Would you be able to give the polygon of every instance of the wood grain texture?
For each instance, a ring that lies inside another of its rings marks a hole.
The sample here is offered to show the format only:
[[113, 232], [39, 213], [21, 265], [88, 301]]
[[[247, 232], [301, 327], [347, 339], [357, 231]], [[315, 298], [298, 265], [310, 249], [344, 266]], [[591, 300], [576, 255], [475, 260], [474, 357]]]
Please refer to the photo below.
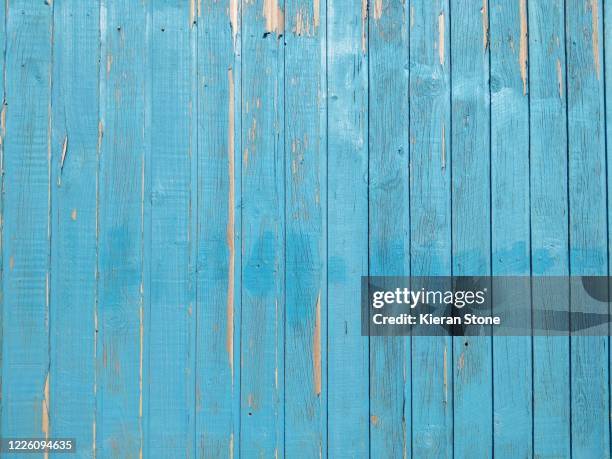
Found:
[[[569, 271], [568, 246], [568, 192], [567, 185], [566, 76], [564, 6], [564, 1], [531, 1], [529, 5], [529, 66], [530, 130], [531, 253], [533, 279], [532, 290], [533, 309], [543, 309], [548, 297], [556, 300], [555, 310], [568, 311], [569, 284], [558, 292], [551, 291], [537, 278], [552, 275], [567, 275]], [[533, 343], [533, 456], [569, 457], [570, 453], [570, 389], [569, 338], [560, 336], [535, 336]], [[551, 326], [555, 323], [550, 316], [543, 325]]]
[[[451, 272], [451, 176], [450, 107], [449, 2], [442, 0], [411, 5], [410, 14], [410, 238], [410, 270], [413, 276], [449, 276]], [[419, 336], [412, 339], [412, 431], [411, 440], [414, 457], [452, 457], [453, 450], [452, 367], [452, 339], [447, 336]], [[413, 289], [427, 286], [412, 285]]]
[[[605, 164], [604, 91], [601, 63], [602, 49], [601, 32], [603, 28], [602, 5], [598, 0], [586, 1], [569, 0], [566, 4], [567, 99], [568, 119], [569, 228], [570, 273], [574, 275], [608, 275], [607, 221]], [[607, 456], [610, 449], [609, 424], [609, 380], [608, 337], [594, 336], [571, 336], [571, 422], [572, 454], [576, 456]], [[591, 311], [607, 313], [608, 308], [599, 306], [576, 289], [571, 289], [570, 310], [580, 312], [585, 306]], [[572, 327], [581, 325], [579, 317], [572, 321]]]
[[[609, 310], [568, 284], [551, 293], [541, 280], [549, 276], [609, 274], [612, 167], [610, 163], [612, 50], [612, 8], [603, 0], [360, 0], [231, 0], [145, 1], [7, 0], [0, 8], [1, 154], [0, 437], [75, 437], [79, 457], [610, 457], [610, 360], [607, 322], [591, 336], [508, 337], [496, 336], [369, 337], [362, 335], [360, 309], [362, 275], [532, 275], [519, 297], [494, 282], [489, 286], [496, 304], [576, 313]], [[533, 315], [539, 326], [586, 326], [584, 315]]]
[[[610, 255], [612, 247], [612, 240], [610, 237], [610, 231], [612, 220], [612, 205], [610, 202], [610, 191], [612, 184], [612, 144], [609, 139], [612, 139], [612, 126], [610, 123], [612, 116], [612, 34], [608, 32], [604, 32], [602, 40], [605, 53], [604, 59], [605, 63], [604, 71], [605, 97], [606, 95], [605, 106], [606, 111], [604, 115], [605, 125], [607, 180], [608, 227], [608, 277], [610, 274]], [[612, 26], [612, 9], [609, 5], [604, 5], [604, 9], [602, 13], [604, 31]], [[611, 400], [610, 390], [612, 389], [612, 375], [608, 374], [608, 396], [610, 402]], [[610, 297], [611, 288], [608, 284], [608, 300]], [[610, 429], [612, 433], [612, 419], [609, 419]], [[608, 339], [608, 349], [610, 346], [610, 339]], [[608, 314], [611, 308], [608, 306]], [[612, 355], [609, 362], [612, 362]], [[608, 330], [611, 330], [609, 325]]]
[[146, 130], [145, 69], [147, 64], [146, 55], [141, 51], [147, 48], [148, 34], [141, 32], [146, 20], [146, 10], [142, 3], [123, 5], [104, 0], [101, 4], [101, 27], [100, 116], [102, 134], [99, 171], [99, 217], [98, 302], [98, 384], [96, 432], [96, 452], [102, 456], [136, 457], [144, 451], [143, 420], [145, 390], [149, 387], [144, 378], [145, 354], [144, 344], [149, 322], [150, 304], [145, 303], [145, 236], [145, 217], [146, 143], [150, 130]]
[[197, 119], [194, 132], [197, 138], [197, 151], [191, 151], [197, 166], [196, 182], [191, 184], [194, 198], [190, 204], [198, 222], [194, 243], [197, 248], [197, 300], [194, 313], [197, 317], [197, 369], [195, 377], [196, 395], [196, 457], [206, 454], [229, 457], [239, 445], [240, 416], [236, 409], [240, 399], [241, 351], [239, 319], [240, 315], [240, 207], [239, 200], [241, 160], [241, 75], [239, 55], [241, 37], [238, 22], [228, 27], [228, 19], [238, 16], [239, 6], [234, 2], [235, 14], [219, 2], [203, 1], [191, 26], [192, 33], [196, 33], [197, 85], [191, 109]]
[[[3, 361], [3, 341], [4, 305], [5, 301], [4, 290], [4, 240], [3, 236], [4, 226], [4, 193], [5, 149], [6, 125], [6, 49], [7, 45], [6, 22], [6, 5], [4, 9], [0, 8], [0, 35], [3, 48], [2, 58], [0, 61], [2, 72], [2, 108], [0, 112], [0, 205], [0, 319], [0, 388], [2, 387], [2, 380], [4, 372]], [[0, 396], [0, 434], [2, 431], [2, 400]]]
[[285, 258], [285, 456], [290, 457], [320, 457], [326, 449], [327, 360], [326, 355], [327, 304], [326, 235], [326, 170], [326, 67], [325, 63], [326, 35], [325, 21], [321, 22], [321, 7], [325, 12], [326, 0], [285, 2], [285, 59], [284, 63], [285, 129], [284, 143], [285, 159], [285, 217], [286, 251]]
[[[511, 2], [489, 0], [490, 27], [491, 159], [491, 228], [492, 272], [493, 276], [530, 275], [530, 223], [529, 150], [529, 111], [527, 62], [528, 54], [528, 16], [526, 0]], [[496, 457], [526, 457], [532, 453], [532, 353], [530, 337], [498, 337], [493, 338], [493, 411], [494, 453]], [[491, 294], [497, 310], [508, 308], [529, 310], [531, 306], [530, 287], [528, 283], [519, 291], [506, 288], [494, 279]]]
[[285, 181], [287, 166], [285, 151], [284, 89], [285, 19], [283, 5], [270, 0], [242, 3], [242, 54], [251, 56], [249, 60], [242, 62], [242, 80], [250, 82], [242, 88], [242, 132], [243, 150], [240, 155], [242, 166], [242, 308], [241, 355], [241, 395], [240, 454], [269, 457], [284, 457], [285, 376], [284, 347], [285, 326], [285, 203], [286, 198]]
[[[452, 168], [452, 227], [453, 275], [491, 275], [491, 226], [490, 140], [490, 99], [489, 76], [490, 54], [489, 33], [490, 22], [488, 1], [484, 0], [482, 4], [473, 1], [455, 0], [451, 2], [452, 133], [451, 148], [453, 153]], [[459, 457], [489, 457], [493, 448], [492, 441], [492, 338], [485, 336], [468, 336], [453, 338], [454, 454]]]
[[3, 332], [1, 437], [29, 436], [43, 438], [49, 434], [49, 373], [49, 299], [51, 222], [50, 217], [52, 37], [52, 7], [41, 2], [33, 5], [26, 1], [16, 1], [5, 7], [6, 40], [4, 84], [5, 100], [3, 119], [5, 123], [3, 170], [4, 174], [3, 191]]
[[[52, 175], [51, 179], [52, 213], [52, 246], [51, 250], [52, 272], [50, 287], [50, 411], [53, 421], [50, 427], [50, 436], [75, 437], [80, 440], [79, 457], [93, 457], [96, 431], [96, 373], [97, 299], [96, 295], [97, 241], [99, 90], [98, 84], [100, 43], [99, 38], [99, 8], [98, 4], [59, 0], [54, 4], [52, 123]], [[72, 46], [74, 42], [80, 43], [79, 47]]]
[[364, 13], [361, 5], [354, 3], [350, 9], [340, 0], [328, 0], [327, 7], [328, 45], [327, 60], [328, 112], [328, 154], [327, 158], [328, 180], [328, 222], [327, 227], [328, 249], [327, 265], [328, 273], [328, 399], [327, 414], [328, 456], [368, 457], [369, 452], [369, 339], [361, 336], [361, 317], [356, 306], [360, 301], [360, 278], [368, 274], [368, 84], [367, 47], [363, 48]]
[[[369, 131], [369, 275], [408, 275], [410, 267], [409, 158], [408, 131], [404, 127], [409, 114], [408, 105], [408, 33], [408, 8], [405, 2], [398, 0], [371, 3], [368, 17]], [[383, 457], [411, 457], [411, 413], [410, 406], [411, 382], [410, 337], [370, 337], [370, 452]]]
[[195, 456], [193, 441], [195, 430], [195, 323], [195, 273], [192, 248], [197, 237], [192, 232], [196, 197], [191, 186], [193, 157], [197, 152], [195, 138], [191, 136], [191, 125], [197, 120], [192, 89], [195, 66], [191, 36], [195, 31], [186, 10], [168, 2], [148, 4], [147, 21], [149, 35], [147, 67], [152, 70], [147, 77], [147, 108], [146, 122], [150, 145], [145, 165], [148, 183], [146, 197], [149, 204], [147, 249], [149, 253], [148, 283], [147, 288], [149, 307], [147, 352], [148, 418], [144, 456], [158, 455], [162, 457]]

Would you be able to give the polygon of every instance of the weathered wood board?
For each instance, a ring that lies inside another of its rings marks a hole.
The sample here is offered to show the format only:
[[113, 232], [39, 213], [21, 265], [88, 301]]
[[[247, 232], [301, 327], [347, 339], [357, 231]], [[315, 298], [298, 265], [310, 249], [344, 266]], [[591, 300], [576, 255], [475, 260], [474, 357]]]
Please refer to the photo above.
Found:
[[[537, 278], [554, 275], [609, 275], [612, 168], [612, 5], [606, 0], [7, 0], [0, 5], [1, 159], [0, 235], [0, 438], [76, 438], [78, 457], [509, 457], [610, 457], [610, 345], [608, 336], [552, 337], [373, 337], [361, 336], [361, 277], [369, 275], [532, 275], [531, 294], [512, 301], [536, 305], [544, 296]], [[559, 309], [569, 310], [584, 299], [569, 291], [559, 293]], [[492, 283], [493, 296], [510, 294]]]

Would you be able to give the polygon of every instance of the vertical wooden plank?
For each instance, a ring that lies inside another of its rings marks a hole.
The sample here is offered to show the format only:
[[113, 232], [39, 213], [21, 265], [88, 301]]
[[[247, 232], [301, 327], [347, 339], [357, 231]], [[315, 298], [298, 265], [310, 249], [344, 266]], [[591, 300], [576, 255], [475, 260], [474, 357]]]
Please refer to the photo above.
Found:
[[[567, 58], [568, 110], [570, 250], [571, 275], [608, 275], [607, 222], [605, 160], [604, 91], [603, 56], [603, 17], [602, 2], [598, 0], [568, 0], [566, 4], [566, 36]], [[571, 413], [572, 455], [576, 457], [604, 457], [610, 455], [609, 420], [608, 336], [571, 336]], [[576, 289], [572, 289], [570, 311], [579, 311], [589, 301]], [[583, 325], [580, 317], [572, 317], [572, 329]], [[589, 304], [589, 311], [594, 312], [595, 304]], [[607, 307], [598, 312], [607, 313]]]
[[[408, 5], [402, 0], [378, 0], [369, 4], [368, 28], [369, 76], [369, 252], [370, 275], [376, 276], [409, 275], [409, 247], [410, 241], [409, 200], [408, 89], [409, 76], [408, 65]], [[370, 341], [370, 412], [371, 418], [370, 433], [371, 451], [382, 457], [406, 457], [411, 455], [410, 433], [411, 429], [410, 397], [411, 371], [409, 338], [393, 337], [372, 337]]]
[[[458, 276], [465, 275], [489, 275], [491, 271], [490, 254], [490, 163], [489, 24], [488, 1], [476, 2], [470, 0], [451, 0], [452, 135], [452, 221], [453, 243], [453, 274]], [[468, 336], [453, 338], [454, 448], [454, 457], [490, 457], [492, 449], [492, 377], [491, 338], [484, 336]]]
[[[527, 0], [511, 2], [489, 0], [490, 16], [491, 90], [491, 175], [492, 275], [497, 276], [530, 276], [529, 151], [528, 65], [528, 35]], [[526, 457], [532, 453], [532, 386], [531, 338], [524, 336], [514, 337], [500, 336], [493, 338], [493, 355], [494, 455], [501, 457]], [[499, 282], [493, 280], [491, 296], [496, 307], [520, 308], [528, 311], [531, 306], [529, 284], [525, 283], [525, 289], [509, 291], [503, 280]]]
[[328, 52], [327, 62], [328, 110], [328, 338], [328, 457], [367, 457], [369, 453], [369, 338], [361, 336], [361, 317], [356, 305], [360, 304], [360, 278], [368, 274], [368, 123], [367, 12], [367, 2], [353, 2], [349, 8], [341, 0], [329, 0], [327, 4]]
[[191, 233], [191, 156], [197, 154], [190, 135], [191, 124], [197, 120], [192, 104], [192, 71], [190, 36], [193, 24], [188, 8], [169, 1], [159, 1], [148, 4], [149, 52], [147, 79], [148, 103], [147, 123], [150, 137], [150, 146], [147, 167], [150, 186], [150, 219], [149, 290], [150, 302], [148, 350], [152, 359], [148, 369], [148, 410], [146, 448], [150, 454], [166, 457], [194, 456], [193, 443], [195, 432], [195, 421], [193, 416], [195, 371], [195, 320], [192, 290], [193, 278], [190, 256], [194, 237]]
[[[449, 276], [451, 272], [451, 221], [450, 176], [451, 167], [450, 134], [450, 94], [449, 9], [447, 0], [413, 2], [410, 11], [410, 177], [411, 265], [410, 271], [413, 276]], [[452, 339], [447, 336], [420, 336], [412, 338], [412, 437], [414, 457], [452, 457], [452, 363]]]
[[[612, 228], [612, 195], [610, 190], [612, 189], [612, 32], [612, 8], [609, 3], [603, 5], [603, 49], [605, 52], [604, 59], [605, 65], [604, 69], [605, 81], [604, 80], [606, 98], [605, 103], [606, 110], [604, 114], [605, 126], [605, 131], [607, 170], [607, 207], [608, 216], [607, 220], [608, 238], [608, 276], [611, 275], [610, 265], [612, 250], [612, 241], [610, 228]], [[612, 374], [608, 373], [608, 395], [609, 403], [612, 407]], [[612, 434], [612, 417], [609, 418], [609, 430]], [[612, 289], [609, 282], [608, 293], [609, 302]], [[612, 368], [612, 355], [610, 356], [608, 369]], [[612, 328], [608, 324], [608, 335], [612, 334]], [[612, 312], [608, 306], [608, 314]], [[608, 348], [610, 345], [610, 339], [608, 339]], [[612, 450], [612, 437], [610, 440]]]
[[[239, 447], [239, 436], [240, 356], [240, 264], [241, 256], [239, 236], [240, 223], [241, 117], [241, 74], [239, 57], [240, 45], [240, 8], [237, 1], [218, 2], [208, 0], [201, 3], [197, 12], [197, 48], [198, 172], [197, 209], [198, 278], [197, 283], [197, 349], [197, 421], [196, 444], [198, 457], [231, 457]], [[253, 327], [263, 327], [264, 323], [252, 323]]]
[[[558, 298], [557, 310], [567, 310], [569, 305], [568, 297], [569, 291], [555, 292], [539, 287], [537, 276], [568, 275], [568, 226], [566, 100], [566, 81], [564, 1], [537, 0], [529, 2], [529, 59], [530, 129], [531, 249], [533, 281], [533, 307], [540, 310], [545, 307], [544, 298]], [[560, 336], [534, 336], [533, 344], [533, 455], [537, 457], [570, 457], [570, 415], [569, 338]]]
[[[6, 3], [5, 6], [0, 8], [0, 44], [2, 51], [2, 56], [0, 59], [0, 68], [1, 74], [0, 79], [2, 86], [2, 103], [0, 113], [0, 207], [0, 299], [0, 336], [0, 396], [3, 379], [3, 321], [4, 317], [3, 313], [5, 301], [4, 290], [4, 240], [3, 236], [4, 226], [4, 186], [5, 156], [6, 112], [6, 59], [7, 41], [6, 18]], [[1, 417], [2, 411], [2, 398], [0, 397], [0, 435], [2, 432], [2, 426], [3, 422]]]
[[96, 267], [97, 247], [96, 223], [98, 154], [99, 56], [99, 2], [82, 2], [71, 0], [57, 0], [54, 6], [52, 125], [52, 259], [50, 314], [51, 339], [50, 380], [50, 412], [52, 416], [51, 433], [53, 437], [76, 438], [80, 457], [92, 457], [94, 450], [95, 420]]
[[49, 271], [50, 239], [51, 109], [52, 53], [52, 7], [42, 2], [33, 3], [26, 0], [15, 0], [6, 5], [7, 38], [5, 95], [6, 99], [4, 150], [4, 187], [3, 270], [4, 274], [2, 388], [1, 437], [46, 437], [49, 433], [49, 388], [52, 383], [49, 373]]
[[144, 302], [144, 272], [145, 150], [145, 78], [146, 54], [141, 51], [147, 48], [145, 7], [141, 2], [125, 3], [102, 0], [100, 14], [102, 49], [100, 78], [101, 128], [103, 132], [99, 172], [99, 280], [98, 315], [99, 330], [98, 361], [97, 454], [102, 456], [115, 455], [120, 457], [137, 456], [143, 452], [143, 396], [147, 388], [143, 373], [145, 363], [144, 344], [145, 324], [149, 319]]
[[286, 254], [285, 373], [285, 455], [289, 457], [321, 457], [327, 454], [326, 436], [327, 361], [326, 357], [327, 329], [326, 210], [326, 111], [327, 107], [325, 53], [326, 41], [325, 0], [300, 0], [286, 3], [285, 72], [285, 104], [286, 202], [285, 206], [286, 230]]
[[284, 320], [285, 298], [284, 284], [285, 264], [285, 228], [284, 209], [285, 197], [284, 106], [283, 75], [285, 19], [283, 6], [276, 0], [259, 0], [254, 2], [244, 1], [242, 15], [242, 78], [249, 83], [242, 88], [242, 136], [243, 142], [242, 161], [242, 254], [243, 258], [242, 291], [241, 372], [241, 431], [240, 454], [269, 457], [284, 455]]

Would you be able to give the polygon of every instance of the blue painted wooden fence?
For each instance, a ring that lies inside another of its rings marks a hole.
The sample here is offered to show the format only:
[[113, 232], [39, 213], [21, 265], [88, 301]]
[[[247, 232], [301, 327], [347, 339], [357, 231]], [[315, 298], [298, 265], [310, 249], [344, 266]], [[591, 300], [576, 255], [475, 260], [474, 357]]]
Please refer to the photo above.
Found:
[[[609, 275], [612, 167], [609, 163], [612, 103], [612, 4], [605, 0], [8, 0], [0, 7], [1, 151], [2, 156], [0, 437], [76, 438], [78, 457], [416, 457], [610, 457], [610, 358], [608, 337], [361, 337], [359, 309], [361, 275]], [[559, 294], [566, 309], [580, 298]], [[523, 302], [539, 301], [543, 293], [536, 289]]]

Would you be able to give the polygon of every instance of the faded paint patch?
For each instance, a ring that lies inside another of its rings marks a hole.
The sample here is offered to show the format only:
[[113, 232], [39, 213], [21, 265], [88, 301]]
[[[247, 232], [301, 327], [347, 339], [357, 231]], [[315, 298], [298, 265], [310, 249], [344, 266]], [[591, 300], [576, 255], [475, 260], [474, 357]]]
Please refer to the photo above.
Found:
[[235, 125], [235, 103], [234, 86], [232, 69], [231, 66], [228, 70], [229, 97], [228, 112], [229, 116], [228, 137], [228, 174], [229, 178], [228, 203], [227, 241], [229, 253], [228, 284], [227, 291], [227, 319], [226, 344], [233, 385], [234, 363], [234, 291], [235, 247], [234, 243], [235, 221], [235, 171], [234, 155], [235, 151], [234, 137]]
[[383, 8], [383, 0], [375, 0], [373, 16], [375, 20], [379, 20], [382, 16]]
[[238, 19], [238, 0], [229, 0], [229, 13], [230, 23], [232, 30], [232, 36], [235, 45], [236, 36], [238, 32], [238, 26], [239, 28]]
[[599, 0], [591, 0], [592, 26], [592, 41], [594, 64], [597, 78], [600, 79], [600, 63], [599, 40]]
[[444, 397], [444, 402], [447, 403], [448, 401], [448, 379], [447, 358], [447, 346], [444, 347], [443, 360], [443, 375]]
[[520, 12], [520, 39], [519, 62], [521, 77], [523, 84], [523, 94], [527, 95], [527, 71], [528, 49], [528, 39], [527, 16], [527, 11], [526, 0], [520, 0], [520, 4], [519, 8]]
[[444, 65], [445, 59], [445, 21], [444, 14], [445, 13], [441, 12], [438, 17], [438, 44], [439, 60], [441, 65]]
[[322, 377], [321, 368], [321, 313], [320, 309], [321, 309], [320, 293], [318, 294], [316, 305], [315, 320], [315, 324], [313, 336], [313, 368], [314, 390], [318, 397], [321, 393], [321, 381]]
[[257, 119], [255, 118], [253, 118], [251, 126], [248, 131], [248, 136], [249, 140], [254, 141], [256, 140], [257, 132]]
[[191, 28], [195, 23], [196, 21], [195, 19], [196, 11], [196, 7], [195, 0], [189, 0], [189, 23]]
[[367, 50], [367, 23], [368, 7], [367, 0], [362, 0], [361, 16], [362, 30], [362, 51], [364, 54]]
[[292, 30], [295, 35], [302, 36], [314, 36], [320, 23], [319, 0], [315, 0], [313, 6], [313, 15], [312, 20], [309, 13], [305, 8], [299, 8], [296, 14], [294, 26], [293, 26]]
[[265, 28], [266, 32], [271, 33], [275, 33], [278, 35], [284, 34], [284, 14], [283, 12], [278, 4], [278, 0], [264, 0], [263, 7], [263, 13], [265, 20]]
[[304, 35], [310, 35], [310, 21], [308, 15], [301, 9], [299, 9], [296, 15], [295, 22], [293, 29], [294, 34], [299, 36]]
[[47, 372], [44, 385], [43, 392], [43, 397], [41, 411], [41, 420], [42, 424], [41, 429], [46, 439], [49, 435], [49, 422], [50, 390], [50, 383], [49, 372]]
[[441, 136], [442, 134], [441, 143], [441, 169], [445, 171], [446, 165], [446, 142], [445, 129], [445, 125], [443, 122], [442, 127], [442, 131]]
[[488, 0], [483, 0], [483, 5], [481, 9], [482, 20], [483, 40], [483, 51], [487, 50], [489, 39], [489, 31], [488, 8]]
[[313, 22], [315, 30], [319, 27], [320, 23], [320, 0], [313, 0]]
[[254, 394], [250, 393], [247, 397], [247, 402], [248, 406], [254, 410], [257, 409], [256, 400]]
[[104, 130], [102, 121], [100, 120], [98, 124], [98, 141], [97, 146], [98, 152], [99, 152], [101, 148]]
[[234, 456], [234, 437], [233, 433], [230, 434], [229, 447], [229, 455], [230, 459], [232, 459]]
[[71, 213], [71, 219], [74, 221], [78, 220], [77, 219], [77, 209], [73, 209]]
[[559, 96], [562, 100], [563, 98], [563, 77], [561, 63], [559, 59], [557, 59], [556, 66], [557, 76], [558, 86]]
[[6, 132], [6, 101], [3, 101], [2, 105], [2, 109], [0, 113], [0, 144], [3, 144], [4, 139]]

